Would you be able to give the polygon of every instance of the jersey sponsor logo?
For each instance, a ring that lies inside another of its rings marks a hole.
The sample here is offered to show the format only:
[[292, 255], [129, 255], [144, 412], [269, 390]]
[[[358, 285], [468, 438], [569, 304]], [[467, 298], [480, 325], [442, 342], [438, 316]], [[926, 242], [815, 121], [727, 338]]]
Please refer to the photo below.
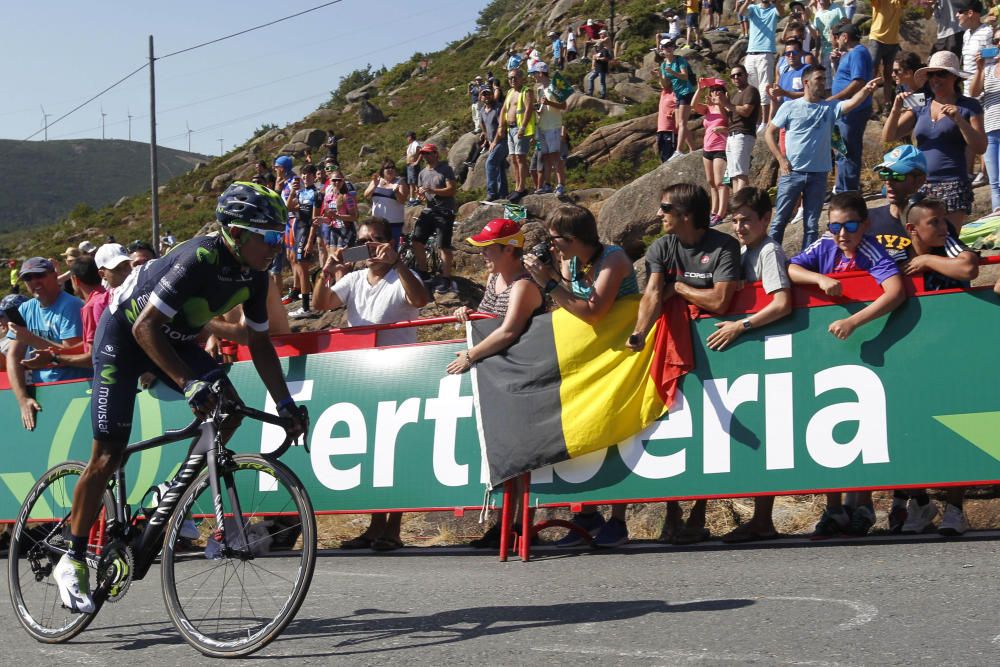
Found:
[[117, 380], [115, 377], [117, 370], [117, 366], [110, 364], [103, 367], [100, 373], [100, 383], [103, 385], [112, 385], [116, 384]]
[[214, 265], [218, 264], [219, 254], [217, 249], [211, 249], [200, 247], [196, 251], [196, 258], [198, 262]]
[[700, 259], [700, 263], [703, 264], [708, 264], [710, 261], [710, 257], [707, 255], [703, 255]]
[[713, 272], [701, 273], [697, 272], [685, 271], [682, 275], [687, 278], [704, 279], [702, 280], [712, 279], [713, 275]]

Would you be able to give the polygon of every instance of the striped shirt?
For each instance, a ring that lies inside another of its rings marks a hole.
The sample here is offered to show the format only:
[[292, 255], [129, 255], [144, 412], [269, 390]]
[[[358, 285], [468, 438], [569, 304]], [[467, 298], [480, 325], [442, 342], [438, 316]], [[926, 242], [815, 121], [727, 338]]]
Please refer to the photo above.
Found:
[[[976, 70], [976, 57], [982, 49], [993, 46], [993, 27], [984, 23], [974, 30], [964, 32], [963, 36], [962, 57], [962, 70], [973, 74]], [[970, 95], [972, 76], [964, 80], [964, 95]], [[995, 64], [995, 60], [991, 59], [987, 61], [987, 65]]]
[[[496, 292], [496, 285], [499, 274], [497, 273], [490, 275], [482, 300], [477, 310], [482, 313], [493, 315], [501, 320], [505, 319], [508, 310], [512, 288], [518, 280], [532, 280], [529, 273], [524, 272], [513, 279], [502, 292]], [[531, 316], [533, 317], [546, 311], [546, 306], [544, 298], [541, 304]]]
[[[946, 276], [934, 271], [928, 270], [923, 273], [924, 291], [936, 291], [950, 289], [970, 288], [971, 283]], [[974, 252], [958, 239], [949, 233], [944, 246], [932, 248], [928, 254], [949, 258], [957, 258], [962, 252]]]
[[896, 264], [872, 236], [866, 234], [856, 249], [853, 257], [847, 257], [839, 247], [834, 237], [828, 231], [802, 252], [791, 259], [790, 263], [798, 265], [810, 271], [825, 274], [839, 273], [853, 271], [866, 271], [880, 284], [890, 277], [900, 274]]
[[996, 74], [997, 66], [991, 64], [986, 67], [984, 74], [984, 92], [982, 100], [984, 111], [984, 119], [985, 131], [988, 133], [993, 131], [1000, 130], [1000, 76]]

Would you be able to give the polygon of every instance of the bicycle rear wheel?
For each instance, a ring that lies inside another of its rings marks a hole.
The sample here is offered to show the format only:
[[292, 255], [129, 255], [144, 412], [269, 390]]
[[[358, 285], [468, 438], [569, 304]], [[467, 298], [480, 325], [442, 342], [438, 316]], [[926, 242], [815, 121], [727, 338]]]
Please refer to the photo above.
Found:
[[[219, 464], [224, 513], [221, 541], [207, 470], [203, 471], [181, 498], [168, 525], [162, 557], [162, 587], [169, 615], [186, 641], [204, 654], [215, 657], [243, 656], [258, 650], [278, 636], [296, 614], [308, 591], [316, 559], [316, 526], [311, 503], [300, 481], [286, 466], [257, 455], [234, 455], [228, 464]], [[233, 502], [238, 502], [245, 531], [240, 530]], [[197, 538], [193, 536], [191, 521], [199, 521]], [[181, 536], [186, 524], [190, 539]]]
[[[63, 606], [52, 571], [71, 543], [68, 515], [76, 485], [86, 466], [82, 461], [70, 461], [51, 468], [38, 480], [28, 493], [13, 527], [8, 556], [8, 580], [10, 595], [16, 616], [21, 624], [34, 639], [47, 643], [58, 643], [67, 641], [81, 632], [90, 624], [97, 612], [86, 614], [74, 613]], [[104, 494], [101, 518], [113, 516], [113, 498], [109, 490]], [[90, 579], [92, 586], [96, 586], [96, 572], [91, 568]]]

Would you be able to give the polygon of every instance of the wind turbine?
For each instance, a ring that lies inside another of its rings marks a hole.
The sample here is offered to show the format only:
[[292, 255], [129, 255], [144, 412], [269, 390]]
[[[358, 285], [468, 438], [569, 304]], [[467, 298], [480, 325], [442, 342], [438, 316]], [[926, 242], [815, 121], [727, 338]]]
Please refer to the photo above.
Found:
[[218, 141], [220, 145], [220, 156], [224, 154], [223, 141], [223, 137], [220, 131], [220, 136], [218, 139]]
[[128, 140], [131, 141], [131, 122], [134, 117], [130, 112], [130, 109], [127, 108], [128, 126]]
[[193, 132], [190, 127], [188, 121], [186, 121], [186, 127], [188, 151], [190, 154], [191, 150], [191, 136]]
[[48, 138], [47, 135], [47, 130], [48, 124], [47, 120], [50, 115], [45, 112], [44, 108], [41, 104], [40, 106], [43, 118], [44, 134], [44, 139], [46, 142]]
[[102, 140], [106, 139], [105, 138], [105, 118], [107, 114], [103, 110], [103, 106], [101, 106], [100, 109], [101, 118]]

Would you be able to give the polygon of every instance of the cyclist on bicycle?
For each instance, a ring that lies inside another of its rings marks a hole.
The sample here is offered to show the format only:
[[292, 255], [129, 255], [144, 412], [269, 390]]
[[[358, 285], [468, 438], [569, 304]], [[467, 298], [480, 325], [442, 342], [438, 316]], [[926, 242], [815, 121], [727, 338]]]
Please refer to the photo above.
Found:
[[[210, 320], [242, 304], [247, 327], [248, 346], [260, 378], [275, 401], [280, 415], [293, 420], [288, 434], [296, 437], [307, 432], [307, 423], [292, 401], [268, 332], [266, 301], [268, 282], [267, 270], [281, 246], [288, 211], [277, 193], [259, 184], [235, 181], [219, 198], [216, 213], [221, 233], [193, 238], [172, 248], [169, 254], [138, 267], [118, 290], [100, 322], [93, 347], [94, 383], [91, 410], [94, 439], [91, 459], [75, 490], [70, 518], [71, 550], [61, 558], [53, 573], [64, 605], [76, 612], [91, 613], [94, 609], [85, 559], [90, 528], [100, 508], [102, 496], [130, 437], [137, 380], [141, 374], [150, 370], [170, 386], [182, 391], [193, 412], [200, 417], [208, 417], [218, 398], [211, 385], [219, 379], [227, 396], [235, 398], [235, 391], [218, 364], [194, 339]], [[226, 424], [224, 438], [231, 437], [237, 423]]]
[[427, 203], [415, 222], [411, 240], [414, 250], [417, 266], [423, 277], [427, 280], [426, 243], [434, 233], [438, 233], [441, 262], [441, 275], [433, 291], [443, 294], [456, 289], [451, 277], [451, 270], [454, 252], [452, 244], [452, 234], [457, 208], [455, 197], [457, 190], [457, 181], [453, 170], [447, 163], [441, 161], [436, 146], [426, 142], [419, 150], [427, 165], [418, 175], [417, 195]]

